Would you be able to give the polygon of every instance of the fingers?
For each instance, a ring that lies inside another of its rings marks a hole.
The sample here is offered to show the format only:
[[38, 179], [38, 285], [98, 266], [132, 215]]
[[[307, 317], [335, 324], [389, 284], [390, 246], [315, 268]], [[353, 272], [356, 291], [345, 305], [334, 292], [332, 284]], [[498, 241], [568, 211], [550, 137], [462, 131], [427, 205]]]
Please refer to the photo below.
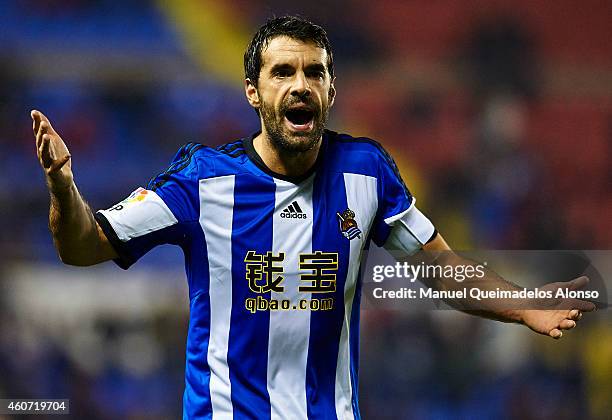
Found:
[[566, 287], [570, 290], [576, 290], [581, 288], [585, 286], [589, 282], [589, 278], [586, 276], [581, 276], [567, 283]]
[[561, 338], [563, 334], [561, 330], [555, 328], [549, 332], [549, 336], [555, 339], [559, 339]]
[[575, 309], [568, 312], [568, 318], [564, 319], [560, 321], [558, 326], [550, 331], [548, 335], [555, 339], [560, 339], [563, 334], [563, 330], [569, 330], [575, 328], [577, 324], [576, 321], [582, 317], [582, 313], [579, 310]]
[[31, 113], [33, 121], [33, 129], [36, 140], [36, 144], [37, 148], [40, 148], [42, 141], [42, 136], [49, 132], [50, 127], [48, 121], [45, 116], [44, 120], [43, 115], [40, 111], [34, 110]]
[[37, 141], [41, 141], [38, 137], [42, 123], [46, 125], [45, 131], [49, 133], [56, 134], [48, 118], [41, 112], [37, 110], [31, 110], [31, 117], [33, 121], [33, 130], [34, 134], [37, 138]]
[[563, 335], [562, 329], [563, 330], [569, 330], [575, 327], [576, 326], [576, 322], [572, 320], [566, 319], [560, 322], [558, 327], [553, 329], [549, 332], [549, 336], [555, 339], [560, 339]]
[[584, 300], [578, 299], [570, 299], [563, 302], [563, 307], [567, 309], [571, 308], [576, 309], [582, 312], [591, 312], [597, 309], [596, 305], [592, 302]]
[[[51, 145], [52, 139], [50, 134], [42, 134], [40, 145], [38, 150], [39, 158], [42, 164], [43, 168], [46, 168], [48, 175], [58, 171], [71, 159], [71, 155], [67, 154], [60, 158], [56, 157], [57, 152], [54, 152]], [[42, 122], [41, 126], [46, 123]]]
[[574, 309], [570, 311], [568, 318], [573, 320], [578, 321], [582, 318], [582, 312], [576, 309]]
[[572, 320], [566, 319], [560, 322], [558, 328], [562, 330], [568, 330], [573, 328], [576, 326], [576, 322]]
[[43, 136], [48, 133], [49, 129], [49, 128], [48, 124], [44, 121], [40, 122], [38, 131], [36, 135], [37, 145], [39, 148], [41, 144]]
[[52, 164], [53, 159], [50, 153], [50, 144], [51, 140], [50, 135], [46, 134], [41, 136], [41, 143], [39, 149], [39, 154], [41, 162], [44, 168], [50, 168]]
[[47, 176], [51, 176], [55, 177], [56, 173], [60, 173], [61, 176], [69, 180], [71, 175], [69, 167], [67, 172], [61, 171], [70, 160], [71, 156], [65, 145], [60, 137], [53, 129], [48, 119], [40, 111], [32, 110], [31, 115], [33, 122], [33, 128], [36, 139], [37, 153], [39, 161]]
[[48, 123], [49, 132], [51, 133], [55, 133], [55, 132], [51, 124], [49, 119], [41, 112], [36, 110], [35, 109], [32, 113], [36, 116], [37, 116], [40, 121], [40, 123], [45, 122], [47, 125]]
[[41, 121], [40, 118], [39, 111], [33, 110], [31, 111], [31, 115], [33, 122], [33, 132], [35, 137], [36, 137], [39, 129], [40, 121]]

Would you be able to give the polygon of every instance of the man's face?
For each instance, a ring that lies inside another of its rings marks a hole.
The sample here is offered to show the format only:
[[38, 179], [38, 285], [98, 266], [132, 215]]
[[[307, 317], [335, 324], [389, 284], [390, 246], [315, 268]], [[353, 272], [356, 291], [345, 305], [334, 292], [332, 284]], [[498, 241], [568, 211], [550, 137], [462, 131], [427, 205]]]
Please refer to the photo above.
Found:
[[328, 117], [329, 109], [333, 103], [335, 91], [327, 69], [327, 52], [313, 43], [300, 41], [286, 36], [278, 36], [270, 41], [267, 47], [262, 53], [262, 64], [257, 89], [247, 80], [246, 91], [250, 104], [259, 109], [263, 125], [270, 139], [279, 151], [293, 154], [310, 150], [316, 145], [322, 134]]

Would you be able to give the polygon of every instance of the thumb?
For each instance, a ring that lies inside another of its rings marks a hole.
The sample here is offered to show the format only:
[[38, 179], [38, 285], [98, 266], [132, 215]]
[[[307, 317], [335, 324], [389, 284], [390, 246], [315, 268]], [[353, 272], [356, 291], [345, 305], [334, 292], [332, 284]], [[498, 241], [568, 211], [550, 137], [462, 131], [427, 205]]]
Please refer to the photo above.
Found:
[[588, 284], [589, 280], [590, 279], [586, 276], [581, 276], [569, 282], [567, 282], [567, 286], [566, 287], [570, 290], [575, 290], [583, 288], [584, 286]]
[[52, 174], [58, 171], [71, 159], [71, 155], [68, 154], [54, 163], [52, 165], [49, 169], [49, 174]]

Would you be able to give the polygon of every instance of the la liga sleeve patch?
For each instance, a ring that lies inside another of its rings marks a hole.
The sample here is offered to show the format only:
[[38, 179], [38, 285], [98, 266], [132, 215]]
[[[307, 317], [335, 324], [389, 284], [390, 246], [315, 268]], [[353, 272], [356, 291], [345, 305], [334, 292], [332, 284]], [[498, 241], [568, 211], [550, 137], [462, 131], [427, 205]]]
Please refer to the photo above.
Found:
[[178, 223], [177, 219], [169, 208], [155, 191], [148, 190], [141, 187], [131, 193], [127, 198], [108, 209], [99, 211], [106, 218], [120, 240], [126, 242], [134, 238], [141, 236], [160, 230]]

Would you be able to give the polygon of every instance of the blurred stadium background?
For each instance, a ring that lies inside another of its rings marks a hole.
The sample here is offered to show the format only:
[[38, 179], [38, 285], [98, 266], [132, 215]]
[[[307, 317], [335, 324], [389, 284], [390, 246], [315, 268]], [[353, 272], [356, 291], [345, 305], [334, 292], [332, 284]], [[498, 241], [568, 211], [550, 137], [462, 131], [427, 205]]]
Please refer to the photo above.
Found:
[[[338, 98], [330, 123], [331, 129], [377, 138], [396, 158], [407, 183], [448, 241], [458, 249], [611, 249], [612, 241], [612, 3], [607, 1], [393, 0], [329, 0], [323, 5], [289, 1], [205, 0], [8, 0], [0, 4], [0, 398], [69, 398], [74, 419], [162, 419], [180, 417], [188, 305], [180, 251], [171, 247], [157, 249], [127, 273], [109, 263], [90, 269], [65, 267], [58, 263], [47, 228], [48, 197], [35, 153], [29, 110], [36, 107], [47, 114], [70, 147], [77, 184], [94, 208], [109, 208], [166, 166], [178, 147], [190, 140], [214, 146], [249, 134], [259, 125], [242, 91], [242, 54], [252, 32], [272, 14], [299, 13], [327, 27], [335, 52]], [[612, 418], [612, 327], [607, 310], [590, 317], [558, 343], [521, 329], [442, 310], [414, 316], [398, 311], [369, 310], [362, 313], [361, 376], [361, 409], [366, 419], [516, 418], [525, 419]]]

